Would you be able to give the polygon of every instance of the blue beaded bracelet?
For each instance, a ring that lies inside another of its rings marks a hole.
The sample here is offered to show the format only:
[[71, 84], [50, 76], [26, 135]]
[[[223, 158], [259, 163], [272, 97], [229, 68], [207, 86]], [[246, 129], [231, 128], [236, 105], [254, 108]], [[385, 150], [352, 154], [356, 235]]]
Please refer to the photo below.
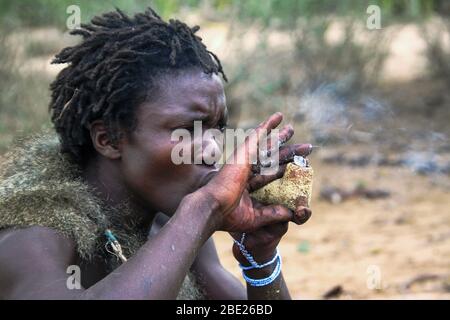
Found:
[[[279, 254], [278, 247], [275, 256], [269, 261], [263, 264], [259, 264], [253, 259], [254, 264], [253, 264], [250, 266], [245, 266], [241, 264], [239, 264], [239, 266], [242, 270], [246, 271], [245, 270], [259, 269], [264, 268], [276, 262], [277, 258], [281, 257], [280, 256]], [[249, 259], [246, 256], [247, 260]]]
[[281, 263], [282, 265], [281, 259], [278, 255], [277, 258], [277, 263], [275, 268], [271, 275], [265, 278], [259, 279], [253, 279], [247, 276], [243, 270], [243, 276], [246, 282], [251, 286], [258, 287], [265, 286], [270, 284], [280, 275], [281, 271]]
[[253, 257], [246, 249], [243, 243], [245, 239], [245, 233], [243, 233], [242, 236], [241, 241], [234, 240], [234, 241], [239, 248], [241, 252], [247, 260], [251, 265], [252, 266], [244, 266], [241, 264], [239, 264], [239, 267], [243, 270], [260, 269], [268, 266], [272, 264], [276, 261], [278, 257], [280, 257], [278, 248], [276, 249], [276, 253], [274, 257], [269, 261], [263, 264], [258, 264]]
[[[257, 287], [265, 286], [271, 283], [280, 275], [281, 271], [281, 257], [277, 248], [275, 257], [269, 261], [261, 265], [256, 262], [253, 257], [246, 249], [244, 245], [245, 235], [243, 232], [240, 242], [234, 239], [234, 241], [239, 248], [241, 252], [247, 260], [252, 266], [244, 266], [240, 263], [239, 266], [242, 270], [243, 276], [245, 280], [249, 285]], [[245, 273], [246, 270], [257, 269], [264, 268], [274, 263], [277, 262], [274, 270], [270, 276], [262, 279], [253, 279], [247, 276]]]

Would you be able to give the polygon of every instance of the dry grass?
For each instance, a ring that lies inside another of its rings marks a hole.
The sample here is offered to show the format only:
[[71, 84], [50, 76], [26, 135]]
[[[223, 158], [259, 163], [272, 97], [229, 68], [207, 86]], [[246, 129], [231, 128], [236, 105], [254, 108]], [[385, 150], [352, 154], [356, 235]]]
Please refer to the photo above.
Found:
[[48, 87], [54, 75], [49, 64], [52, 56], [67, 43], [64, 36], [59, 32], [53, 29], [43, 30], [29, 30], [18, 32], [9, 32], [3, 29], [0, 34], [0, 86], [1, 90], [0, 101], [0, 154], [6, 151], [15, 136], [26, 135], [39, 130], [44, 127], [50, 127], [48, 112], [47, 113], [50, 94]]

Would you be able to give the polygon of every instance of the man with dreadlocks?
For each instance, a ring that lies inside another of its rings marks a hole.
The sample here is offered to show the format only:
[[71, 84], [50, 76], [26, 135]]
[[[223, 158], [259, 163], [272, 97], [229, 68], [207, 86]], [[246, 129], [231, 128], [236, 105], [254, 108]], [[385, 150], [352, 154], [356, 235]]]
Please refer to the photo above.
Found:
[[[82, 36], [81, 44], [61, 50], [53, 62], [67, 64], [51, 85], [52, 97], [49, 109], [56, 133], [46, 132], [21, 142], [9, 154], [0, 174], [0, 299], [28, 298], [49, 299], [199, 299], [287, 299], [289, 294], [281, 273], [281, 264], [276, 248], [290, 221], [300, 224], [305, 222], [312, 213], [308, 208], [298, 207], [294, 212], [282, 206], [263, 205], [251, 199], [248, 193], [282, 176], [285, 165], [275, 175], [265, 176], [253, 172], [251, 164], [226, 164], [219, 170], [213, 165], [204, 163], [175, 165], [171, 160], [172, 143], [170, 134], [177, 128], [192, 129], [194, 121], [200, 120], [205, 128], [221, 128], [227, 124], [227, 110], [223, 86], [219, 75], [226, 79], [219, 59], [206, 48], [196, 33], [198, 27], [191, 28], [177, 20], [164, 21], [152, 10], [130, 17], [118, 10], [95, 18], [71, 33]], [[221, 266], [211, 236], [218, 230], [230, 232], [234, 239], [241, 239], [233, 244], [233, 254], [244, 270], [248, 290]], [[233, 154], [246, 159], [256, 154], [262, 131], [276, 128], [282, 120], [282, 114], [276, 113], [263, 122]], [[306, 155], [310, 152], [310, 144], [280, 146], [280, 162], [291, 162], [293, 154]], [[285, 126], [280, 132], [280, 140], [285, 142], [293, 136], [293, 127]], [[204, 138], [203, 147], [216, 144], [216, 140]], [[78, 266], [80, 278], [75, 278]]]

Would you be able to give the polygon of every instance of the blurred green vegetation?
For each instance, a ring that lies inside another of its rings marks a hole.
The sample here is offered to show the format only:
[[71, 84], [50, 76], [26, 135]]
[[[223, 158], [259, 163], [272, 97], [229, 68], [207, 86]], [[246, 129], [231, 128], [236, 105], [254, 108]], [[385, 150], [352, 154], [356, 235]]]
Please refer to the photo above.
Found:
[[[49, 98], [48, 85], [54, 76], [47, 72], [33, 71], [35, 63], [48, 63], [50, 57], [64, 47], [71, 44], [66, 33], [67, 6], [78, 5], [81, 11], [81, 22], [87, 23], [93, 16], [119, 8], [131, 14], [151, 6], [165, 19], [188, 12], [197, 14], [200, 21], [218, 21], [232, 28], [231, 36], [234, 47], [240, 49], [245, 33], [255, 31], [259, 34], [255, 48], [249, 52], [242, 50], [230, 61], [223, 61], [230, 79], [226, 89], [231, 111], [239, 118], [243, 109], [250, 117], [260, 119], [270, 112], [297, 105], [299, 92], [310, 90], [323, 83], [339, 82], [340, 94], [356, 96], [369, 92], [376, 86], [387, 52], [388, 40], [383, 32], [372, 33], [365, 43], [356, 40], [361, 24], [367, 17], [366, 8], [372, 4], [379, 5], [382, 11], [383, 29], [391, 23], [421, 23], [432, 17], [439, 15], [445, 18], [439, 30], [450, 32], [450, 1], [446, 0], [257, 0], [107, 0], [100, 1], [83, 0], [0, 0], [0, 154], [5, 151], [13, 138], [18, 133], [27, 134], [49, 124], [47, 109]], [[427, 47], [424, 53], [428, 59], [430, 76], [450, 81], [450, 54], [441, 41], [442, 34], [424, 30], [423, 34]], [[289, 37], [286, 43], [276, 48], [268, 42], [273, 30], [280, 30]], [[331, 44], [326, 38], [335, 21], [339, 23], [344, 36]], [[47, 29], [44, 36], [36, 37], [35, 31], [42, 27]], [[48, 37], [48, 28], [56, 30], [56, 36]]]
[[82, 22], [87, 22], [95, 15], [118, 7], [130, 13], [145, 9], [150, 5], [166, 18], [184, 8], [210, 7], [219, 15], [226, 15], [231, 12], [236, 13], [238, 17], [244, 21], [257, 20], [268, 25], [275, 21], [278, 26], [291, 26], [298, 17], [307, 17], [317, 15], [361, 15], [370, 4], [379, 5], [384, 18], [394, 18], [414, 19], [425, 18], [434, 13], [440, 13], [444, 9], [448, 10], [447, 0], [320, 0], [222, 0], [104, 0], [100, 1], [82, 0], [1, 0], [0, 5], [0, 18], [1, 24], [15, 27], [20, 26], [63, 26], [67, 16], [66, 11], [67, 7], [74, 4], [80, 7], [82, 14]]
[[217, 1], [222, 2], [232, 3], [239, 6], [239, 15], [243, 20], [257, 19], [265, 24], [269, 25], [274, 22], [281, 27], [290, 27], [295, 24], [299, 17], [306, 18], [320, 15], [321, 16], [332, 14], [335, 16], [354, 16], [365, 17], [360, 13], [365, 13], [368, 5], [379, 5], [383, 18], [386, 22], [393, 18], [400, 19], [420, 19], [428, 17], [434, 12], [437, 12], [442, 6], [443, 1], [435, 0], [351, 0], [339, 0], [341, 1], [327, 0], [320, 1], [312, 0], [270, 0], [266, 1], [252, 0], [245, 1], [231, 0], [228, 1]]
[[98, 1], [80, 0], [76, 1], [68, 0], [24, 0], [20, 1], [8, 0], [2, 0], [0, 3], [0, 17], [2, 24], [8, 27], [27, 27], [50, 26], [65, 27], [65, 22], [68, 15], [66, 11], [69, 6], [75, 4], [79, 6], [81, 10], [81, 16], [82, 22], [87, 22], [95, 15], [102, 12], [109, 11], [115, 7], [124, 8], [128, 10], [138, 10], [143, 8], [148, 1], [134, 0], [110, 0]]

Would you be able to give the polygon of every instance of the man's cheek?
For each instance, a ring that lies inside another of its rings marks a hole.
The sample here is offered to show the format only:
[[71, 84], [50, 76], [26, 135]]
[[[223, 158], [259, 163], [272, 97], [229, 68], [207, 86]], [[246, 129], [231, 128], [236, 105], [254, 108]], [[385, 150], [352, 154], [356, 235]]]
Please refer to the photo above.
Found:
[[156, 170], [155, 175], [163, 176], [167, 178], [177, 176], [180, 178], [179, 174], [184, 171], [185, 167], [184, 163], [177, 163], [173, 158], [173, 145], [168, 145], [164, 149], [160, 149], [156, 152], [152, 158], [153, 166]]

